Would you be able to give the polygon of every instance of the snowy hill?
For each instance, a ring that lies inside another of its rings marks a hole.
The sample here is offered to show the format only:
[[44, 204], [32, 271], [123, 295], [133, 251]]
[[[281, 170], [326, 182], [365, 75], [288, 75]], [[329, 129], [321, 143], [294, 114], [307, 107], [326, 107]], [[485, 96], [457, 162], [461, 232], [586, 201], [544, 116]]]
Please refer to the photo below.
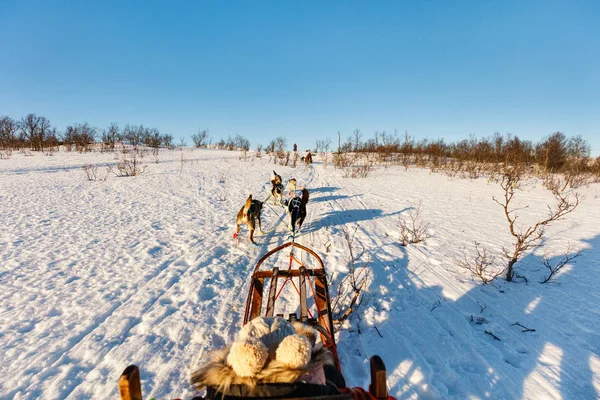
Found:
[[[508, 283], [500, 279], [485, 287], [457, 266], [453, 258], [473, 249], [474, 240], [495, 252], [497, 266], [507, 263], [499, 254], [511, 241], [503, 211], [491, 198], [503, 195], [499, 185], [485, 180], [452, 179], [423, 170], [378, 167], [365, 179], [344, 178], [342, 172], [318, 162], [309, 167], [290, 168], [269, 164], [266, 157], [241, 162], [238, 153], [187, 149], [182, 152], [161, 151], [158, 164], [148, 155], [146, 173], [133, 177], [108, 176], [106, 180], [87, 181], [82, 165], [100, 164], [99, 175], [105, 176], [104, 165], [117, 163], [113, 153], [56, 153], [52, 156], [15, 154], [0, 164], [0, 399], [117, 398], [117, 379], [124, 368], [133, 362], [141, 367], [143, 392], [147, 398], [191, 397], [190, 374], [215, 349], [231, 342], [241, 323], [249, 276], [259, 257], [289, 237], [282, 224], [274, 231], [255, 238], [259, 246], [251, 245], [244, 227], [238, 242], [232, 239], [234, 217], [250, 192], [257, 198], [266, 197], [273, 168], [286, 180], [294, 177], [312, 193], [305, 228], [298, 241], [320, 254], [331, 277], [331, 297], [349, 269], [350, 254], [344, 232], [353, 233], [358, 265], [366, 266], [371, 276], [362, 305], [336, 336], [343, 372], [351, 386], [368, 384], [368, 358], [378, 353], [387, 364], [389, 393], [399, 398], [592, 399], [600, 397], [600, 185], [578, 189], [586, 197], [576, 211], [549, 227], [544, 245], [518, 263], [519, 273], [529, 279]], [[431, 235], [423, 243], [401, 247], [399, 220], [420, 205]], [[570, 243], [585, 251], [550, 284], [538, 284], [546, 272], [541, 262], [545, 248], [558, 259]], [[553, 198], [538, 184], [519, 194], [521, 203], [530, 207], [520, 212], [523, 224], [544, 216]]]

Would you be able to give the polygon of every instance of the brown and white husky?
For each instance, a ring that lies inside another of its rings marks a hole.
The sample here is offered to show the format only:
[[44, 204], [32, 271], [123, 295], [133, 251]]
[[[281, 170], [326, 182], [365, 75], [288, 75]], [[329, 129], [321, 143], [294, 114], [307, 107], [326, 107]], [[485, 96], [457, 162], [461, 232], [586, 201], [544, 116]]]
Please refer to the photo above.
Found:
[[282, 204], [282, 200], [284, 188], [280, 174], [279, 176], [273, 169], [274, 176], [271, 180], [272, 186], [271, 193], [273, 200], [276, 204]]
[[261, 201], [252, 199], [252, 195], [250, 194], [246, 201], [245, 205], [241, 208], [237, 215], [236, 222], [236, 231], [234, 234], [234, 238], [237, 238], [240, 231], [240, 227], [242, 224], [246, 224], [250, 230], [250, 239], [252, 243], [256, 244], [253, 239], [253, 235], [256, 228], [256, 221], [258, 221], [258, 226], [261, 233], [262, 233], [261, 218], [261, 213], [263, 204]]

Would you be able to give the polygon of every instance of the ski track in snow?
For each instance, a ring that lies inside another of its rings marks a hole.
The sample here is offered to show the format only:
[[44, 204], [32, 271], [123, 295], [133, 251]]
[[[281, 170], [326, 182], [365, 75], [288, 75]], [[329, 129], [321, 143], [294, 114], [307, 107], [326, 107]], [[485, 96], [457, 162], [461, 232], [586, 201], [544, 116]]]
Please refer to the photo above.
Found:
[[[232, 239], [235, 215], [250, 192], [259, 200], [267, 196], [273, 168], [287, 181], [292, 176], [311, 191], [307, 218], [296, 241], [314, 250], [323, 260], [328, 272], [331, 298], [349, 268], [349, 253], [343, 231], [354, 233], [354, 255], [364, 251], [356, 266], [366, 266], [371, 275], [360, 308], [344, 324], [336, 337], [343, 371], [349, 385], [368, 386], [368, 358], [379, 353], [387, 364], [389, 393], [403, 399], [488, 398], [597, 398], [600, 394], [600, 336], [595, 329], [600, 319], [600, 211], [597, 186], [580, 189], [587, 195], [579, 210], [548, 228], [548, 245], [558, 256], [569, 240], [588, 250], [551, 285], [536, 284], [544, 272], [539, 251], [525, 257], [520, 268], [531, 281], [509, 284], [499, 280], [488, 286], [481, 286], [453, 264], [453, 256], [472, 249], [473, 239], [495, 251], [510, 244], [502, 214], [490, 197], [500, 192], [483, 180], [457, 180], [419, 170], [405, 171], [399, 167], [378, 168], [366, 179], [343, 178], [341, 172], [321, 163], [293, 168], [268, 164], [268, 157], [242, 162], [234, 152], [188, 150], [181, 152], [161, 152], [158, 165], [149, 160], [147, 174], [126, 178], [109, 177], [105, 182], [86, 182], [81, 166], [86, 163], [114, 164], [114, 154], [59, 153], [52, 157], [16, 155], [0, 163], [0, 224], [8, 228], [0, 233], [0, 323], [0, 398], [116, 398], [118, 374], [130, 363], [141, 366], [142, 390], [146, 398], [192, 397], [193, 391], [188, 382], [191, 372], [206, 360], [210, 351], [230, 343], [241, 325], [250, 276], [260, 256], [288, 240], [287, 217], [274, 231], [255, 236], [258, 246], [250, 245], [246, 226], [236, 241]], [[431, 236], [417, 245], [400, 246], [398, 217], [406, 218], [421, 200]], [[549, 195], [535, 186], [521, 197], [527, 204], [545, 204], [523, 216], [525, 223], [544, 213]], [[296, 312], [293, 291], [289, 287], [283, 292], [275, 312]], [[523, 333], [515, 322], [537, 329]], [[287, 264], [287, 254], [278, 254], [275, 261]], [[181, 171], [180, 156], [186, 160]], [[502, 339], [498, 342], [486, 330]]]

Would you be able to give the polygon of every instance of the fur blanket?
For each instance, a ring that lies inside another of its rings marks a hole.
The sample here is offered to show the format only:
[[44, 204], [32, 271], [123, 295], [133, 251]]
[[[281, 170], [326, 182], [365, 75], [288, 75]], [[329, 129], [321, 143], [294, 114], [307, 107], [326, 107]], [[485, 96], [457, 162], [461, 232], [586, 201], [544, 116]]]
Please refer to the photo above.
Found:
[[295, 323], [294, 327], [297, 333], [306, 336], [313, 345], [310, 362], [303, 368], [290, 368], [274, 358], [270, 357], [263, 369], [253, 377], [241, 377], [236, 374], [231, 366], [227, 364], [227, 357], [229, 353], [230, 346], [214, 352], [207, 364], [192, 373], [191, 383], [199, 390], [207, 386], [211, 387], [222, 393], [227, 393], [231, 385], [243, 385], [252, 388], [261, 383], [291, 383], [296, 381], [304, 375], [309, 374], [315, 369], [325, 364], [334, 365], [334, 358], [331, 352], [320, 343], [316, 343], [317, 333], [311, 328], [300, 323]]

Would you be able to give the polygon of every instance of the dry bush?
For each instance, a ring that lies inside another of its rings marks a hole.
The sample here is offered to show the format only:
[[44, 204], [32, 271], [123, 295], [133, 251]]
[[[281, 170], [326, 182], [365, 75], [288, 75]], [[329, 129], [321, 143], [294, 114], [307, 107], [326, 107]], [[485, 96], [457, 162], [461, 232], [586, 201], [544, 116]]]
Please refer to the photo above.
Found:
[[539, 283], [543, 284], [547, 283], [554, 279], [555, 275], [566, 265], [571, 262], [582, 254], [583, 250], [581, 248], [573, 254], [574, 248], [573, 244], [569, 244], [561, 259], [554, 264], [552, 263], [548, 252], [545, 252], [542, 263], [549, 271], [549, 275], [542, 281]]
[[349, 264], [350, 271], [341, 281], [338, 287], [336, 296], [332, 299], [332, 314], [334, 319], [334, 323], [338, 325], [342, 323], [358, 310], [362, 302], [363, 297], [361, 295], [366, 287], [370, 274], [368, 262], [358, 265], [358, 261], [361, 259], [365, 252], [363, 247], [356, 256], [355, 253], [354, 237], [357, 227], [351, 235], [347, 230], [343, 229], [344, 238], [348, 247], [350, 257]]
[[110, 167], [107, 167], [106, 172], [104, 176], [100, 176], [99, 171], [99, 167], [98, 165], [90, 164], [86, 164], [81, 168], [84, 170], [86, 177], [88, 181], [106, 181], [111, 170]]
[[494, 197], [492, 199], [503, 208], [505, 216], [509, 224], [508, 228], [515, 241], [512, 249], [504, 249], [504, 254], [509, 261], [506, 271], [506, 280], [511, 282], [515, 275], [514, 266], [524, 253], [539, 246], [544, 234], [545, 227], [552, 222], [562, 219], [565, 215], [575, 211], [581, 200], [581, 196], [577, 193], [572, 192], [567, 190], [567, 185], [563, 182], [556, 182], [549, 188], [555, 199], [554, 209], [548, 205], [548, 213], [546, 217], [529, 226], [517, 226], [518, 215], [518, 211], [528, 207], [513, 208], [513, 202], [515, 193], [523, 188], [525, 175], [523, 167], [512, 168], [508, 167], [504, 171], [500, 185], [504, 193], [504, 197], [501, 202]]
[[333, 156], [333, 165], [338, 169], [346, 169], [354, 164], [355, 158], [351, 157], [346, 153], [335, 153]]
[[366, 178], [374, 168], [372, 162], [366, 162], [361, 165], [356, 165], [348, 167], [343, 169], [343, 177], [348, 178]]
[[219, 175], [218, 182], [223, 184], [224, 183], [226, 182], [227, 174], [226, 170], [221, 170], [219, 173]]
[[399, 223], [401, 239], [401, 245], [406, 246], [409, 244], [413, 244], [418, 243], [424, 240], [428, 237], [427, 231], [429, 227], [429, 222], [424, 221], [422, 214], [422, 200], [419, 200], [416, 207], [410, 211], [408, 220], [401, 217], [399, 217]]
[[3, 159], [10, 159], [10, 158], [12, 155], [12, 150], [10, 149], [6, 149], [4, 150], [0, 150], [0, 160]]
[[117, 163], [116, 168], [118, 170], [112, 172], [117, 176], [123, 177], [140, 175], [146, 171], [147, 167], [142, 165], [141, 161], [138, 160], [137, 153], [135, 152], [131, 154], [130, 158], [124, 157], [121, 161]]
[[496, 278], [504, 273], [505, 269], [493, 269], [494, 257], [488, 253], [487, 249], [479, 247], [479, 243], [475, 241], [475, 251], [476, 255], [473, 259], [464, 254], [462, 260], [454, 255], [454, 261], [459, 267], [468, 271], [475, 277], [479, 279], [484, 285], [491, 283]]

